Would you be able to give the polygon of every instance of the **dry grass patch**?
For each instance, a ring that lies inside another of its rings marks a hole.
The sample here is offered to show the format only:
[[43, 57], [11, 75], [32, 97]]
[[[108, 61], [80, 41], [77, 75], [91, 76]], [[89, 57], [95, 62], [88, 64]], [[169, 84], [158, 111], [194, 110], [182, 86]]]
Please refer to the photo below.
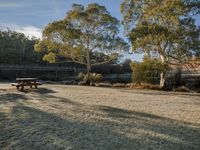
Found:
[[14, 90], [1, 90], [0, 84], [0, 149], [80, 149], [134, 149], [196, 149], [200, 149], [200, 95], [156, 91], [133, 90], [123, 89], [118, 89], [74, 86], [56, 85], [45, 85], [38, 89], [27, 90], [25, 93]]

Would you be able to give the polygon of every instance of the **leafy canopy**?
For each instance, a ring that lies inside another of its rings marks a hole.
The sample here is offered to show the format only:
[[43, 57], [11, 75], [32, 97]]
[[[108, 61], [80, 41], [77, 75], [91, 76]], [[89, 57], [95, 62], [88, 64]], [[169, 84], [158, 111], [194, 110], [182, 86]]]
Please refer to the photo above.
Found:
[[34, 37], [30, 38], [26, 36], [22, 33], [15, 32], [8, 29], [0, 29], [0, 64], [8, 64], [12, 65], [14, 64], [16, 65], [21, 64], [19, 65], [28, 64], [33, 64], [38, 63], [42, 64], [42, 58], [41, 53], [36, 53], [34, 50], [34, 44], [36, 43], [37, 39]]
[[200, 2], [193, 0], [156, 0], [124, 0], [121, 6], [121, 11], [124, 17], [123, 21], [127, 34], [129, 38], [132, 43], [132, 47], [134, 52], [147, 52], [154, 51], [160, 54], [165, 62], [177, 62], [183, 64], [189, 61], [193, 55], [199, 55], [198, 51], [200, 46], [199, 36], [200, 38], [200, 28], [195, 25], [195, 21], [191, 14], [199, 14], [199, 6]]
[[138, 84], [145, 83], [154, 84], [158, 83], [159, 79], [159, 77], [160, 73], [165, 71], [169, 69], [166, 64], [164, 64], [160, 61], [157, 59], [152, 59], [148, 57], [145, 56], [143, 60], [143, 62], [137, 62], [135, 61], [131, 63], [131, 68], [133, 73], [132, 74], [132, 79], [134, 83]]
[[45, 28], [43, 32], [43, 40], [38, 43], [34, 48], [38, 51], [44, 50], [47, 52], [44, 59], [50, 62], [56, 62], [59, 57], [63, 57], [75, 62], [85, 65], [90, 66], [103, 63], [109, 62], [114, 60], [118, 57], [120, 53], [129, 50], [129, 46], [123, 39], [118, 36], [119, 30], [119, 22], [116, 18], [112, 17], [105, 7], [95, 3], [94, 3], [84, 7], [83, 5], [75, 4], [73, 5], [71, 10], [68, 12], [63, 20], [53, 22], [49, 24]]

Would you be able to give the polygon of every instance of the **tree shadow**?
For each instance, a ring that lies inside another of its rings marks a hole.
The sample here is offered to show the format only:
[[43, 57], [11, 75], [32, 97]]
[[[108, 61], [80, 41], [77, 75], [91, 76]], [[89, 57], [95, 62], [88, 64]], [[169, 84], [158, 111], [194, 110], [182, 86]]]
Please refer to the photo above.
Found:
[[15, 93], [0, 93], [0, 104], [5, 104], [9, 102], [14, 102], [15, 103], [19, 100], [25, 100], [28, 98], [26, 96], [21, 94]]
[[107, 113], [107, 115], [111, 116], [112, 117], [118, 117], [127, 118], [131, 118], [134, 114], [134, 116], [138, 116], [144, 118], [157, 119], [161, 119], [162, 117], [155, 115], [147, 113], [132, 111], [127, 110], [118, 108], [116, 108], [108, 106], [97, 106], [98, 109]]
[[34, 93], [41, 94], [45, 94], [58, 93], [56, 91], [51, 89], [45, 88], [29, 88], [31, 89], [18, 90], [19, 92], [24, 93]]
[[120, 134], [112, 131], [111, 128], [105, 128], [101, 125], [88, 122], [82, 122], [74, 120], [67, 118], [64, 119], [59, 117], [55, 114], [50, 114], [34, 108], [23, 106], [17, 106], [13, 108], [12, 115], [14, 117], [10, 118], [4, 114], [0, 113], [0, 119], [7, 117], [7, 118], [0, 126], [0, 132], [2, 136], [0, 136], [0, 147], [5, 148], [10, 147], [16, 149], [29, 149], [30, 147], [34, 149], [96, 149], [130, 149], [138, 145], [138, 144], [142, 145], [139, 139], [131, 139]]
[[[156, 115], [141, 112], [137, 112], [104, 106], [100, 106], [98, 111], [104, 111], [109, 114], [108, 120], [102, 119], [96, 119], [92, 121], [77, 120], [74, 118], [70, 118], [67, 116], [63, 119], [56, 114], [50, 113], [20, 104], [14, 107], [13, 108], [11, 114], [8, 114], [0, 112], [0, 134], [1, 132], [0, 141], [0, 147], [4, 148], [23, 149], [29, 149], [30, 147], [34, 149], [109, 149], [144, 149], [198, 149], [200, 145], [199, 142], [199, 134], [200, 136], [199, 128], [192, 128], [186, 123], [161, 117]], [[126, 120], [128, 116], [130, 122], [125, 121], [118, 123], [119, 116], [115, 114], [121, 113], [120, 118], [124, 115]], [[133, 135], [136, 135], [131, 137], [121, 132], [126, 130]], [[144, 132], [142, 137], [136, 136], [141, 129]]]
[[46, 94], [57, 93], [57, 91], [51, 89], [45, 88], [37, 88], [39, 89], [34, 89], [33, 92], [40, 94]]
[[[150, 131], [150, 133], [153, 133], [158, 136], [163, 137], [157, 141], [162, 142], [163, 145], [168, 145], [167, 149], [199, 149], [200, 147], [200, 124], [181, 121], [163, 117], [153, 114], [142, 112], [125, 110], [108, 106], [95, 106], [101, 111], [105, 111], [106, 115], [117, 120], [130, 120], [128, 122], [124, 121], [123, 125], [125, 129], [126, 128], [129, 128], [131, 125], [131, 129], [136, 127], [143, 130]], [[149, 136], [148, 133], [146, 138], [153, 140], [155, 140], [155, 136]], [[180, 145], [180, 142], [179, 144], [175, 142], [169, 143], [171, 142], [168, 142], [173, 140], [178, 141], [182, 141]]]
[[[106, 106], [86, 105], [67, 98], [59, 97], [55, 95], [51, 95], [51, 91], [42, 90], [38, 92], [30, 92], [31, 96], [35, 95], [32, 100], [39, 100], [40, 104], [29, 105], [29, 103], [22, 103], [18, 100], [27, 101], [29, 94], [17, 93], [0, 93], [0, 102], [12, 102], [15, 104], [9, 113], [0, 111], [0, 149], [79, 149], [123, 149], [167, 149], [194, 149], [198, 150], [200, 146], [200, 125], [171, 119], [157, 115], [145, 112], [141, 112]], [[45, 102], [45, 106], [52, 107], [62, 111], [62, 114], [58, 114], [50, 109], [44, 110], [39, 106]], [[70, 109], [70, 113], [75, 113], [75, 115], [70, 115], [66, 109]]]
[[200, 95], [199, 93], [191, 93], [187, 92], [189, 93], [183, 92], [177, 92], [161, 91], [146, 90], [144, 89], [145, 90], [133, 89], [135, 90], [129, 89], [117, 89], [121, 92], [131, 93], [135, 94], [148, 95], [154, 95], [159, 96], [163, 95], [170, 96], [187, 96], [198, 97], [199, 99]]

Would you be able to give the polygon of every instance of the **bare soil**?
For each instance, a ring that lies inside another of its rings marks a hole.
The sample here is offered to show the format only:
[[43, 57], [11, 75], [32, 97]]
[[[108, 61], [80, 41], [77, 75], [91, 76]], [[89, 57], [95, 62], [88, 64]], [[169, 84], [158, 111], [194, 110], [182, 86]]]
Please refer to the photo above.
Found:
[[32, 149], [67, 149], [108, 150], [117, 149], [121, 150], [140, 149], [162, 149], [171, 150], [175, 149], [200, 150], [200, 95], [189, 93], [179, 93], [145, 90], [139, 90], [114, 88], [104, 88], [81, 86], [53, 85], [49, 84], [43, 85], [37, 89], [31, 89], [26, 86], [26, 91], [22, 92], [16, 90], [16, 89], [5, 83], [0, 85], [0, 150], [21, 149], [27, 150]]

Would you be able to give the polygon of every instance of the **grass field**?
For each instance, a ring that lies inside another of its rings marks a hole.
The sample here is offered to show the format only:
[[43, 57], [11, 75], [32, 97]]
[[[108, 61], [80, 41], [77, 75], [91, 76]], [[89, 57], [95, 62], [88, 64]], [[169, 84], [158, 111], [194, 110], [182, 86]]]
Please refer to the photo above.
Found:
[[103, 88], [59, 85], [44, 85], [37, 89], [28, 89], [24, 92], [17, 91], [8, 84], [0, 84], [0, 150], [9, 149], [25, 149], [23, 150], [36, 149], [44, 150], [51, 149], [82, 149], [93, 150], [97, 149], [101, 150], [105, 149], [110, 150], [117, 149], [121, 150], [126, 149], [167, 149], [171, 150], [175, 149], [200, 150], [200, 95], [187, 93], [177, 93], [157, 91]]

